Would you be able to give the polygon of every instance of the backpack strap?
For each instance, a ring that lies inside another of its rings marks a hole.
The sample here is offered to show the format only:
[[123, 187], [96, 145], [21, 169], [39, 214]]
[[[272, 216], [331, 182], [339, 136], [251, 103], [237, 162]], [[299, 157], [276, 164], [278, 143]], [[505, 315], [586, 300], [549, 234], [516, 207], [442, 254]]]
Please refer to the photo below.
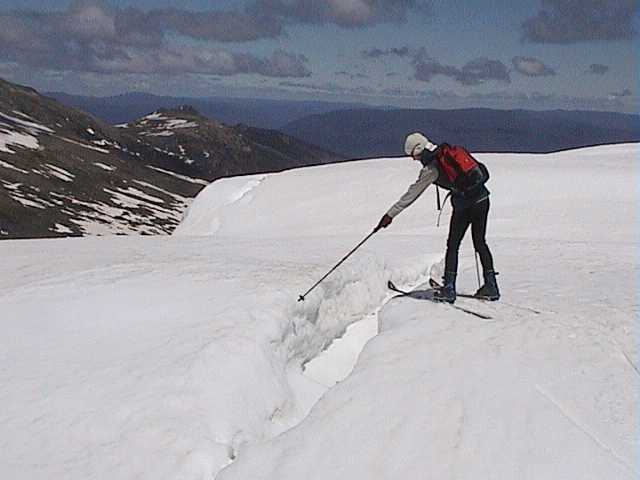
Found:
[[445, 175], [450, 183], [454, 183], [460, 175], [464, 175], [464, 171], [452, 155], [451, 151], [451, 147], [447, 144], [442, 144], [442, 145], [439, 151], [438, 160], [442, 171]]

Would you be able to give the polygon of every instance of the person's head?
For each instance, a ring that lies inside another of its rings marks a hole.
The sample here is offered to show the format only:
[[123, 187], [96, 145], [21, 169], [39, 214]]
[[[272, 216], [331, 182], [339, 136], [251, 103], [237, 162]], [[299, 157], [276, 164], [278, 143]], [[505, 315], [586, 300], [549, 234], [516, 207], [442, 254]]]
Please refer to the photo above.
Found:
[[433, 143], [421, 133], [415, 132], [410, 134], [406, 137], [404, 149], [406, 154], [412, 157], [416, 160], [419, 160], [422, 154], [426, 150], [432, 152], [437, 149], [437, 145]]

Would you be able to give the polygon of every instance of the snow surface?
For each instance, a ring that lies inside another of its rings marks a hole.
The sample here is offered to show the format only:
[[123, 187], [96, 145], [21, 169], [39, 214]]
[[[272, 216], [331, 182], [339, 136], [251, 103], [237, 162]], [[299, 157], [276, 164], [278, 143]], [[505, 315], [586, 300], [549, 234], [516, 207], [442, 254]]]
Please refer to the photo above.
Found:
[[[491, 170], [492, 206], [488, 238], [495, 257], [503, 299], [491, 304], [462, 299], [457, 303], [493, 316], [486, 322], [444, 305], [390, 295], [385, 284], [390, 277], [402, 288], [421, 287], [430, 272], [440, 270], [447, 228], [436, 228], [435, 195], [428, 191], [385, 230], [376, 234], [303, 302], [295, 300], [371, 230], [380, 217], [415, 178], [419, 166], [407, 159], [378, 159], [221, 180], [203, 189], [174, 237], [122, 237], [0, 242], [0, 449], [0, 478], [131, 479], [396, 479], [637, 479], [637, 406], [640, 399], [637, 338], [637, 166], [638, 144], [600, 147], [546, 155], [478, 154]], [[474, 254], [467, 238], [461, 249], [459, 290], [476, 289]], [[372, 336], [360, 353], [342, 354]]]

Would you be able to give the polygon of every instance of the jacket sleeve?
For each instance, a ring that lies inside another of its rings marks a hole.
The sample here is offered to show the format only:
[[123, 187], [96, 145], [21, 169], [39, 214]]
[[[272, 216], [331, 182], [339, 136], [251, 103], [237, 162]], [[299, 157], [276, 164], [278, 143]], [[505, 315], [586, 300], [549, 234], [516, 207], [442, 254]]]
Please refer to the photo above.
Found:
[[438, 176], [438, 170], [430, 165], [422, 168], [418, 178], [408, 189], [396, 203], [388, 210], [386, 214], [393, 218], [410, 205], [425, 191], [428, 186], [435, 182]]

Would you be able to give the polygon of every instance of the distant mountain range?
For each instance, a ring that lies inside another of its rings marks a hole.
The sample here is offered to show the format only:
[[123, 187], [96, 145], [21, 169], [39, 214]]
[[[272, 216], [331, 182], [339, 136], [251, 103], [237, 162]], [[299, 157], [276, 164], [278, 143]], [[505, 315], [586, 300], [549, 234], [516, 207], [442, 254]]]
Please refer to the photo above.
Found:
[[159, 108], [174, 108], [184, 105], [191, 105], [203, 115], [228, 125], [243, 124], [258, 128], [277, 129], [293, 121], [309, 115], [345, 109], [357, 108], [362, 105], [351, 103], [339, 103], [308, 101], [296, 101], [238, 98], [223, 98], [219, 97], [201, 98], [159, 96], [136, 92], [107, 97], [76, 96], [58, 92], [48, 92], [47, 95], [65, 104], [89, 113], [108, 123], [113, 124], [129, 122]]
[[113, 126], [28, 88], [0, 80], [0, 238], [23, 238], [96, 234], [159, 234], [172, 232], [191, 200], [206, 185], [219, 177], [278, 171], [295, 167], [341, 161], [341, 157], [295, 139], [278, 131], [242, 126], [230, 127], [201, 115], [194, 108], [186, 106], [170, 109], [158, 109], [130, 123]]
[[640, 115], [587, 111], [545, 111], [474, 109], [453, 110], [379, 109], [354, 109], [323, 113], [296, 120], [281, 128], [286, 133], [339, 153], [348, 158], [359, 158], [402, 155], [402, 148], [406, 134], [415, 131], [421, 131], [436, 143], [445, 142], [464, 145], [473, 152], [524, 152], [541, 153], [593, 145], [640, 141]]
[[88, 112], [108, 123], [120, 123], [129, 122], [159, 108], [173, 108], [183, 105], [192, 105], [204, 116], [229, 125], [242, 124], [254, 127], [279, 130], [297, 138], [335, 152], [347, 158], [377, 157], [402, 154], [401, 148], [406, 134], [413, 131], [421, 131], [437, 142], [460, 143], [477, 152], [548, 152], [586, 146], [640, 140], [640, 117], [636, 115], [588, 111], [568, 111], [498, 110], [479, 108], [453, 110], [377, 108], [364, 108], [359, 104], [232, 98], [198, 98], [157, 96], [143, 93], [131, 93], [106, 98], [73, 96], [62, 93], [49, 94], [62, 102]]

